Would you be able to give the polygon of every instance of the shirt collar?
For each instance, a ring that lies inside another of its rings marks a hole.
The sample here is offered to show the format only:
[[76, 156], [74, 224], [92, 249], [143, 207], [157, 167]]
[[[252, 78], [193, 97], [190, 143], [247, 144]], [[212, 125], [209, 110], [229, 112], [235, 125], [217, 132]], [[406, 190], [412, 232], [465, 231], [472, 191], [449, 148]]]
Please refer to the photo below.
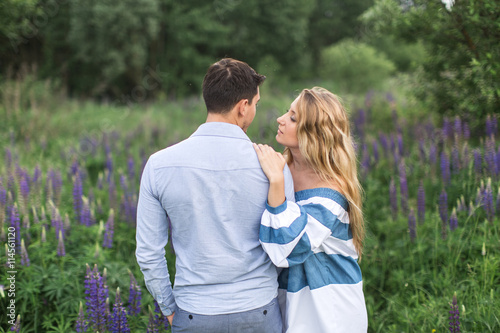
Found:
[[222, 122], [209, 122], [200, 125], [196, 131], [190, 137], [201, 136], [212, 136], [234, 138], [250, 141], [249, 137], [246, 134], [239, 126], [233, 124]]

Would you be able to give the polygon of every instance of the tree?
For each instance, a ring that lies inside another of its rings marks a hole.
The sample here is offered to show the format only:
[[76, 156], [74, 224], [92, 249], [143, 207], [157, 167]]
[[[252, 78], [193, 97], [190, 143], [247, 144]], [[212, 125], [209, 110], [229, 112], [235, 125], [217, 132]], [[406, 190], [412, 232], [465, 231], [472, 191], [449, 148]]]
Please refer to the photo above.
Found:
[[424, 62], [421, 89], [417, 93], [422, 97], [430, 97], [435, 103], [440, 113], [460, 114], [474, 122], [481, 122], [488, 113], [498, 112], [500, 107], [500, 4], [494, 0], [472, 1], [455, 1], [451, 7], [439, 1], [421, 0], [414, 0], [410, 6], [404, 6], [397, 0], [377, 0], [374, 6], [363, 14], [363, 20], [376, 35], [390, 34], [404, 41], [422, 40], [429, 56]]

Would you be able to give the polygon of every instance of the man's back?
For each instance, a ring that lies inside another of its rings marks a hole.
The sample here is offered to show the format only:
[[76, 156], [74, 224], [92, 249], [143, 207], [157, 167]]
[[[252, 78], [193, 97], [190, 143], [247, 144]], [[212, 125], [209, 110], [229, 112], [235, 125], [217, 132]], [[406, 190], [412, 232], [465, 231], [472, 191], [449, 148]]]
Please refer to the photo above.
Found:
[[[238, 126], [226, 123], [213, 122], [204, 124], [187, 140], [152, 155], [145, 169], [151, 190], [171, 220], [173, 245], [176, 252], [176, 275], [174, 293], [176, 303], [182, 309], [201, 314], [211, 314], [232, 313], [250, 310], [268, 304], [277, 294], [276, 270], [260, 246], [258, 238], [261, 214], [264, 210], [269, 184], [261, 168], [250, 140]], [[294, 197], [291, 177], [288, 170], [286, 174], [288, 196]]]

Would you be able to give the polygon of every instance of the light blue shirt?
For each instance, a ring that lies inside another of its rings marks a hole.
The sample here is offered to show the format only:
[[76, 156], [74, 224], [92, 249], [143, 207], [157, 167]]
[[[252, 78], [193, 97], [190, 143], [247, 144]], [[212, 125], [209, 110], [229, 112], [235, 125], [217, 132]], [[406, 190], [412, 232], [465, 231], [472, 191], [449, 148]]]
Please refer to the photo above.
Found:
[[[137, 214], [136, 255], [138, 263], [144, 275], [146, 287], [159, 304], [164, 315], [170, 315], [175, 309], [176, 304], [183, 310], [199, 314], [212, 315], [247, 311], [266, 305], [277, 295], [277, 270], [259, 244], [259, 230], [261, 217], [266, 205], [269, 183], [261, 168], [251, 141], [240, 127], [228, 123], [210, 122], [201, 125], [188, 139], [154, 154], [149, 158], [142, 175]], [[176, 255], [176, 271], [173, 291], [170, 282], [164, 250], [168, 240], [168, 218], [171, 222], [173, 247]], [[294, 200], [293, 183], [289, 169], [285, 167], [285, 189], [287, 200]]]

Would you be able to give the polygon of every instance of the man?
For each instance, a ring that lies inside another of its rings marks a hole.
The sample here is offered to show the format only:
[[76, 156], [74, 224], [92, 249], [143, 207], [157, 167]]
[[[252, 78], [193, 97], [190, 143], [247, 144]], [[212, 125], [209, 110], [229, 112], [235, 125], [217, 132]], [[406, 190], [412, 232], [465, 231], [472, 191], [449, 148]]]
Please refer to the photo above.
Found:
[[[282, 326], [280, 310], [276, 299], [278, 286], [276, 269], [260, 246], [258, 237], [261, 216], [265, 208], [269, 183], [261, 168], [251, 141], [245, 133], [254, 118], [260, 96], [259, 87], [266, 78], [243, 62], [228, 58], [211, 65], [203, 81], [203, 95], [207, 109], [207, 120], [188, 139], [154, 154], [149, 159], [143, 171], [138, 204], [136, 257], [145, 278], [146, 286], [171, 324], [173, 332], [282, 332]], [[176, 255], [176, 271], [173, 291], [170, 283], [164, 249], [168, 238], [168, 218], [171, 222], [172, 240]], [[285, 187], [288, 200], [294, 200], [291, 173], [285, 168]]]

